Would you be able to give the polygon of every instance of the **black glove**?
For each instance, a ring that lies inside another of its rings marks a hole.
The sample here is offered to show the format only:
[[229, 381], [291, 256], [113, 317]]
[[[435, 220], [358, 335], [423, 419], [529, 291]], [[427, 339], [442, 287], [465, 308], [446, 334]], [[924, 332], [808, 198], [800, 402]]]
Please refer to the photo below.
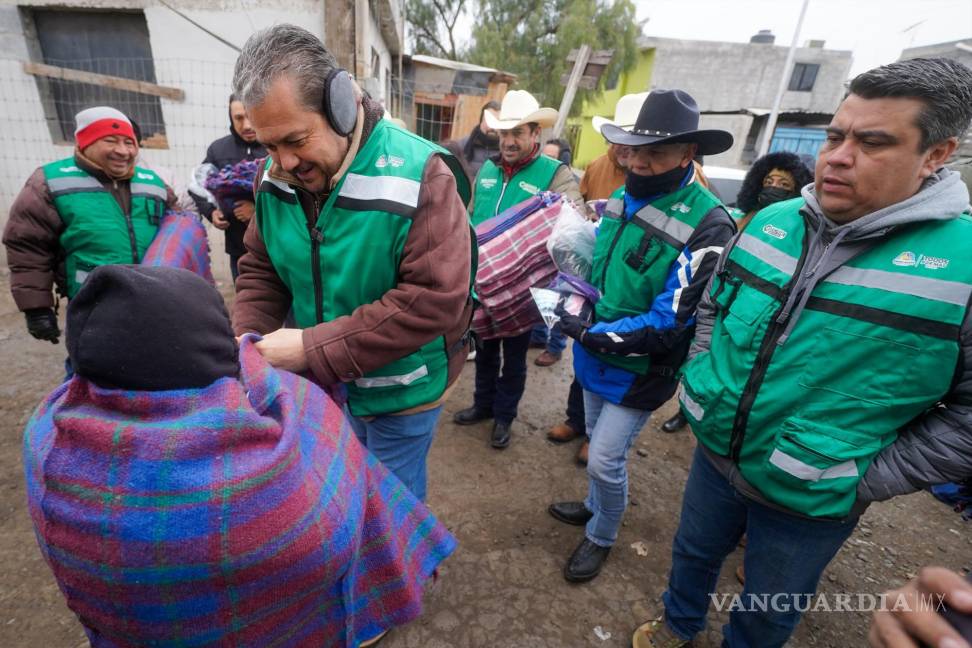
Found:
[[58, 343], [61, 332], [58, 326], [57, 318], [52, 308], [36, 308], [25, 311], [26, 320], [28, 332], [35, 338], [39, 340], [47, 340], [54, 344]]
[[563, 314], [560, 314], [559, 326], [561, 331], [566, 335], [577, 340], [583, 344], [585, 335], [589, 326], [585, 321], [578, 317], [564, 312]]

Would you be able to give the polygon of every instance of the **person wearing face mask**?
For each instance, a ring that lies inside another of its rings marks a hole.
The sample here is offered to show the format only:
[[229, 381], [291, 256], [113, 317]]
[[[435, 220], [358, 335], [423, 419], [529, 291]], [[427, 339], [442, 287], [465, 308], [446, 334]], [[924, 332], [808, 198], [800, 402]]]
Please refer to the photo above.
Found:
[[612, 125], [602, 126], [602, 133], [609, 142], [632, 147], [623, 192], [607, 204], [596, 238], [591, 281], [601, 292], [592, 326], [573, 315], [563, 314], [560, 321], [563, 332], [574, 339], [574, 369], [583, 390], [587, 433], [590, 439], [587, 469], [590, 484], [586, 501], [563, 501], [552, 504], [548, 512], [561, 522], [585, 527], [585, 536], [566, 564], [564, 575], [569, 582], [584, 582], [597, 576], [617, 537], [627, 502], [627, 453], [653, 410], [668, 400], [676, 391], [678, 371], [687, 352], [694, 330], [696, 306], [724, 247], [737, 228], [720, 200], [696, 181], [695, 155], [715, 155], [730, 148], [734, 139], [727, 131], [699, 129], [699, 111], [695, 100], [685, 91], [657, 89], [647, 97], [630, 132]]
[[75, 150], [73, 156], [41, 166], [29, 178], [11, 207], [3, 235], [11, 275], [10, 287], [17, 308], [25, 314], [28, 331], [34, 338], [57, 343], [61, 334], [54, 308], [56, 301], [52, 290], [56, 285], [58, 293], [72, 299], [93, 269], [106, 264], [139, 264], [156, 233], [165, 208], [175, 206], [177, 198], [154, 171], [136, 165], [138, 144], [131, 120], [113, 107], [99, 106], [83, 110], [76, 115]]
[[[811, 172], [796, 153], [780, 151], [767, 154], [756, 161], [745, 176], [737, 198], [737, 207], [745, 214], [737, 223], [739, 231], [744, 229], [758, 211], [772, 204], [799, 196], [801, 188], [814, 181]], [[688, 424], [683, 412], [679, 411], [661, 425], [662, 432], [673, 433], [683, 428]]]
[[[202, 164], [212, 164], [218, 169], [247, 160], [252, 160], [266, 157], [267, 151], [257, 140], [256, 133], [246, 114], [243, 104], [232, 94], [229, 99], [230, 133], [212, 142], [208, 148]], [[245, 251], [243, 240], [244, 232], [255, 211], [254, 202], [246, 200], [222, 201], [218, 206], [202, 198], [192, 195], [200, 214], [213, 223], [214, 227], [224, 231], [225, 241], [225, 250], [230, 259], [230, 268], [234, 282], [238, 275], [238, 263]]]
[[740, 230], [744, 229], [758, 211], [772, 204], [799, 196], [802, 188], [813, 181], [812, 173], [796, 154], [785, 151], [778, 151], [766, 155], [756, 160], [745, 176], [737, 198], [737, 206], [745, 215], [738, 223]]

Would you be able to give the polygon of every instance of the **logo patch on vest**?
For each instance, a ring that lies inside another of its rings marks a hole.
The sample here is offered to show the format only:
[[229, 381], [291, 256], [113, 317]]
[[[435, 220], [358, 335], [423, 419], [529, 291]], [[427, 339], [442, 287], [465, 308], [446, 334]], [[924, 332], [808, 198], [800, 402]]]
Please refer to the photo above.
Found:
[[915, 253], [908, 251], [904, 251], [894, 258], [892, 262], [894, 265], [908, 267], [917, 265], [917, 259]]
[[680, 201], [670, 207], [670, 211], [677, 211], [683, 214], [689, 213], [692, 209]]
[[785, 239], [788, 233], [786, 231], [774, 226], [769, 223], [762, 228], [762, 232], [768, 235], [781, 240]]
[[482, 178], [480, 181], [480, 185], [485, 189], [490, 189], [494, 187], [497, 183], [497, 178]]
[[155, 176], [152, 174], [150, 174], [139, 172], [136, 174], [138, 179], [148, 180], [152, 180]]
[[521, 189], [531, 194], [535, 195], [541, 190], [535, 186], [524, 181], [520, 181], [518, 185]]
[[921, 254], [917, 255], [910, 251], [904, 251], [894, 258], [892, 262], [895, 266], [910, 267], [916, 267], [921, 266], [928, 270], [943, 269], [949, 266], [950, 260], [945, 258], [929, 256]]
[[61, 167], [60, 166], [59, 171], [66, 173], [75, 172], [79, 172], [82, 170], [81, 169], [74, 165], [69, 165], [71, 166]]
[[399, 168], [403, 166], [405, 162], [404, 158], [388, 155], [390, 156], [381, 155], [377, 160], [374, 167], [380, 168], [384, 168], [390, 165], [394, 168]]

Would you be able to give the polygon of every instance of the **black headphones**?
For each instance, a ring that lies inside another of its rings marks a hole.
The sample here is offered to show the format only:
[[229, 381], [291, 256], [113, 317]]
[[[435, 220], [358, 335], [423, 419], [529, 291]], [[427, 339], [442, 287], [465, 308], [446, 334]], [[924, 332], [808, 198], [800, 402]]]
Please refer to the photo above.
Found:
[[358, 109], [354, 88], [354, 84], [349, 73], [345, 70], [338, 68], [331, 71], [325, 81], [322, 102], [323, 112], [331, 127], [338, 135], [346, 137], [353, 133], [356, 125]]

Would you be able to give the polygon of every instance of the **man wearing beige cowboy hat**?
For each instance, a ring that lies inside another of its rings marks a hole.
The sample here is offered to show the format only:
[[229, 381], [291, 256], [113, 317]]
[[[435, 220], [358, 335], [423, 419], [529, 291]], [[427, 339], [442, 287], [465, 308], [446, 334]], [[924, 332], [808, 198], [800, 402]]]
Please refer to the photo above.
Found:
[[[569, 167], [561, 162], [541, 154], [539, 141], [542, 127], [551, 127], [558, 117], [557, 110], [541, 106], [531, 94], [522, 90], [512, 90], [505, 95], [498, 115], [488, 110], [484, 115], [487, 125], [498, 132], [501, 153], [483, 164], [473, 186], [473, 195], [469, 209], [473, 227], [542, 191], [548, 190], [559, 193], [585, 210], [576, 179]], [[453, 420], [460, 425], [471, 425], [483, 420], [494, 419], [491, 441], [492, 448], [502, 449], [510, 444], [510, 429], [526, 384], [526, 358], [532, 330], [513, 337], [484, 340], [477, 352], [474, 400], [473, 406], [456, 413]]]
[[651, 412], [672, 397], [677, 387], [676, 375], [686, 355], [694, 330], [696, 306], [724, 246], [736, 230], [732, 219], [720, 200], [697, 182], [693, 158], [697, 155], [717, 154], [731, 147], [733, 139], [725, 130], [699, 130], [699, 110], [693, 98], [683, 91], [656, 89], [646, 99], [631, 131], [606, 123], [601, 132], [609, 142], [632, 147], [623, 193], [608, 202], [596, 237], [591, 281], [601, 292], [592, 326], [571, 315], [563, 314], [560, 321], [563, 332], [576, 340], [573, 350], [575, 374], [584, 391], [586, 427], [590, 442], [588, 465], [589, 488], [586, 501], [563, 501], [550, 505], [549, 513], [563, 523], [586, 527], [586, 534], [564, 567], [564, 577], [571, 582], [584, 582], [597, 576], [618, 534], [627, 502], [627, 454]]

